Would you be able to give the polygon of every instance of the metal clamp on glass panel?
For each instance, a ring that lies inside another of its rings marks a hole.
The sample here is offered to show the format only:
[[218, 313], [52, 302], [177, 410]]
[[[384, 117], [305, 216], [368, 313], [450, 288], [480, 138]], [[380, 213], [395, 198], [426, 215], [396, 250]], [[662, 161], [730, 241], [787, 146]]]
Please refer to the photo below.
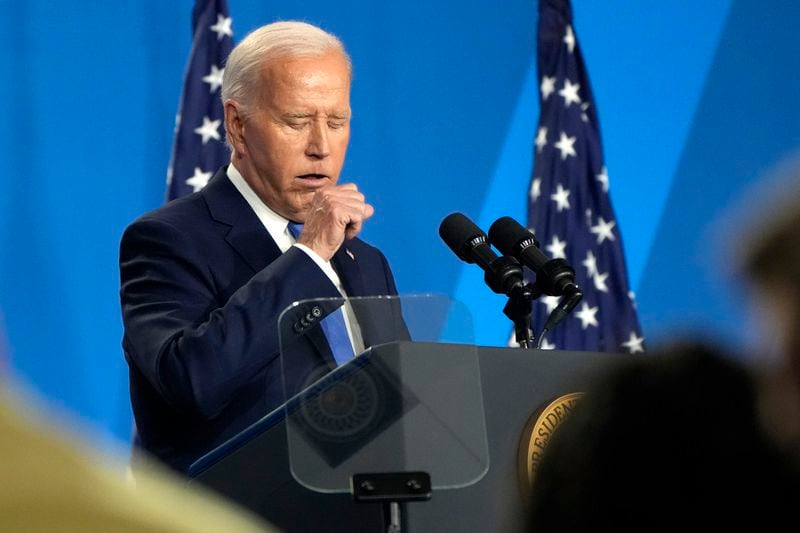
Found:
[[351, 491], [356, 502], [364, 503], [383, 503], [389, 506], [387, 533], [397, 533], [402, 531], [400, 502], [423, 501], [429, 500], [432, 495], [431, 479], [427, 472], [400, 472], [396, 473], [354, 474], [351, 479]]

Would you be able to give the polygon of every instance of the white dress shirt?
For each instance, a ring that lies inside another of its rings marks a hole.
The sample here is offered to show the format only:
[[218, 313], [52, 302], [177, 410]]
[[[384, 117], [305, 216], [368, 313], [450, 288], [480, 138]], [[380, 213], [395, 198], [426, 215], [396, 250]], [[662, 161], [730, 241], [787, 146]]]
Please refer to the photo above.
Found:
[[[330, 262], [325, 260], [310, 248], [295, 241], [288, 229], [288, 220], [275, 212], [262, 201], [249, 185], [235, 166], [231, 162], [227, 169], [227, 177], [253, 210], [269, 234], [283, 253], [293, 246], [302, 250], [316, 263], [337, 289], [344, 299], [348, 297], [339, 277], [333, 268]], [[347, 332], [355, 354], [359, 354], [364, 351], [364, 344], [360, 329], [351, 305], [346, 301], [343, 307]]]

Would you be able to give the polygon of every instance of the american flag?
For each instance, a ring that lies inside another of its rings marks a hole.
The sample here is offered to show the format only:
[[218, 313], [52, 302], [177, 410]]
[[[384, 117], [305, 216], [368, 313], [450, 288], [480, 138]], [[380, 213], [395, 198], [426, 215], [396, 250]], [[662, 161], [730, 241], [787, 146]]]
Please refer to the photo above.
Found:
[[223, 110], [220, 95], [224, 63], [233, 47], [232, 19], [228, 15], [227, 0], [196, 0], [192, 18], [193, 41], [176, 122], [175, 136], [172, 155], [167, 174], [167, 200], [171, 200], [202, 189], [220, 166], [228, 162], [229, 154], [224, 142]]
[[[534, 145], [534, 166], [528, 197], [528, 227], [534, 230], [545, 252], [552, 258], [565, 258], [576, 270], [576, 281], [584, 293], [584, 299], [567, 318], [547, 335], [541, 347], [562, 349], [637, 353], [644, 350], [644, 342], [627, 276], [622, 241], [608, 192], [609, 186], [608, 172], [604, 164], [597, 114], [588, 77], [572, 23], [572, 12], [569, 0], [539, 0], [538, 73], [540, 85], [540, 117]], [[533, 323], [536, 332], [540, 332], [549, 314], [558, 302], [558, 298], [544, 296], [533, 307]]]

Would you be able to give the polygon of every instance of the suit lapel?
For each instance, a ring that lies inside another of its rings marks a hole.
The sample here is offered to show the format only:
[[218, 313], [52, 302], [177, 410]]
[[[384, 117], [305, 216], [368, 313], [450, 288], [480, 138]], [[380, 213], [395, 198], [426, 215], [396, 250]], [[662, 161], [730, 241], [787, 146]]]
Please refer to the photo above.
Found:
[[239, 253], [252, 269], [256, 273], [263, 269], [280, 256], [281, 252], [277, 245], [267, 232], [253, 212], [252, 217], [255, 223], [249, 223], [238, 224], [232, 227], [226, 238], [229, 244]]
[[[203, 195], [208, 206], [211, 217], [216, 221], [230, 227], [224, 238], [250, 267], [254, 273], [259, 272], [280, 256], [281, 251], [247, 202], [226, 175], [226, 166], [218, 171], [203, 190]], [[352, 296], [364, 294], [359, 265], [346, 253], [344, 245], [331, 260], [341, 278], [346, 291]], [[305, 335], [328, 364], [335, 366], [332, 354], [321, 327], [314, 327]]]
[[227, 177], [226, 172], [227, 167], [223, 167], [216, 174], [203, 191], [203, 195], [209, 208], [212, 219], [231, 227], [224, 238], [244, 260], [256, 274], [281, 255], [280, 249], [270, 236], [250, 206]]
[[[352, 256], [346, 242], [333, 257], [331, 262], [339, 275], [346, 292], [351, 297], [365, 297], [374, 296], [373, 292], [368, 292], [365, 286], [363, 273], [357, 257]], [[359, 324], [362, 337], [366, 348], [374, 344], [374, 332], [381, 330], [376, 327], [376, 320], [381, 322], [385, 318], [381, 312], [385, 304], [380, 305], [377, 301], [370, 298], [357, 298], [351, 301], [352, 309]]]
[[334, 255], [331, 262], [341, 281], [348, 296], [353, 297], [366, 295], [363, 280], [361, 269], [356, 259], [348, 249], [346, 241]]

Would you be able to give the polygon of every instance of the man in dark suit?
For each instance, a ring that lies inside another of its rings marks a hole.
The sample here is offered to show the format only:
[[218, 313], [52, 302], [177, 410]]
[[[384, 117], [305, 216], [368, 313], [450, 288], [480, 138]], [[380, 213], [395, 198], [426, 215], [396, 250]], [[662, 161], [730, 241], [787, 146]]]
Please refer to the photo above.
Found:
[[[374, 211], [354, 184], [338, 184], [349, 139], [351, 65], [340, 41], [328, 33], [302, 22], [272, 23], [253, 32], [233, 50], [226, 65], [222, 89], [227, 139], [232, 151], [231, 164], [219, 170], [205, 189], [147, 214], [128, 227], [122, 239], [120, 256], [122, 313], [125, 329], [123, 345], [130, 370], [131, 395], [140, 446], [177, 470], [185, 472], [192, 462], [283, 403], [278, 325], [279, 314], [293, 302], [316, 298], [396, 294], [395, 283], [384, 255], [355, 236]], [[286, 361], [287, 372], [300, 381], [314, 368], [333, 368], [342, 358], [362, 350], [367, 332], [362, 332], [351, 306], [308, 305], [292, 309], [295, 332], [308, 329]]]

